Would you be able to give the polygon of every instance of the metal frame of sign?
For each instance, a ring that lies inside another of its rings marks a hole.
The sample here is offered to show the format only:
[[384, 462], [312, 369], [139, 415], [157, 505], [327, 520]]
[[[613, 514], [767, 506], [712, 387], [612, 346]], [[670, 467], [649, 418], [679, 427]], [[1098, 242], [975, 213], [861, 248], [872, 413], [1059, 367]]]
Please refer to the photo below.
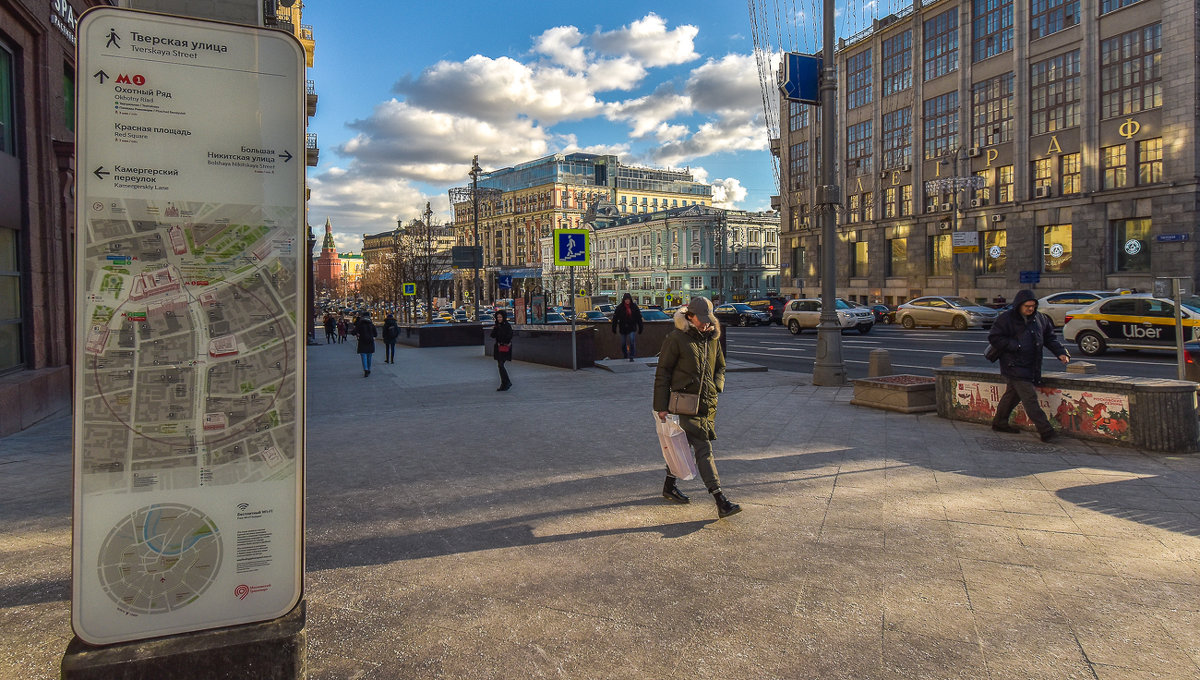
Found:
[[[553, 231], [554, 237], [554, 264], [557, 266], [589, 266], [591, 253], [590, 246], [590, 230], [586, 229], [557, 229]], [[568, 255], [571, 253], [562, 253], [560, 237], [564, 235], [581, 235], [584, 248], [582, 260], [576, 259], [564, 259], [564, 255]]]
[[304, 390], [305, 374], [304, 51], [296, 37], [280, 31], [99, 6], [83, 14], [78, 25], [75, 333], [74, 402], [73, 629], [86, 643], [106, 644], [273, 619], [292, 611], [303, 592]]

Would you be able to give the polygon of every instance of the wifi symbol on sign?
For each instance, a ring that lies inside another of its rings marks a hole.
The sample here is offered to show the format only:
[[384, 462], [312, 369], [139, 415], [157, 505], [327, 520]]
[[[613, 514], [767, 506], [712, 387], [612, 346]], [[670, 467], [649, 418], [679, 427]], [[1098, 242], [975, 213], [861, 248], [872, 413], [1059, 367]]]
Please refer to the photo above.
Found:
[[244, 502], [243, 503], [239, 503], [237, 506], [239, 510], [243, 510], [243, 511], [247, 509], [249, 504]]

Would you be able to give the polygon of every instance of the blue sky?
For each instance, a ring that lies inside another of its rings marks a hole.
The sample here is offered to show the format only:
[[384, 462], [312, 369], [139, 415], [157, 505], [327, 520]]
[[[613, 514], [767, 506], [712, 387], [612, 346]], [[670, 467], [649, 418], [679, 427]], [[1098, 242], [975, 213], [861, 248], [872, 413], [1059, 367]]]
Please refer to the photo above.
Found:
[[[588, 3], [492, 1], [309, 0], [302, 20], [314, 29], [315, 65], [309, 71], [320, 100], [308, 131], [318, 134], [320, 165], [309, 169], [310, 223], [318, 229], [331, 218], [339, 249], [360, 250], [362, 234], [383, 231], [418, 217], [429, 200], [437, 221], [449, 221], [447, 188], [465, 184], [472, 155], [477, 154], [485, 171], [564, 151], [615, 153], [626, 163], [654, 167], [691, 168], [700, 180], [712, 183], [718, 206], [765, 211], [777, 189], [755, 55], [751, 14], [756, 14], [760, 47], [812, 52], [818, 47], [815, 0], [712, 0]], [[851, 34], [880, 13], [877, 1], [839, 11], [839, 34]]]

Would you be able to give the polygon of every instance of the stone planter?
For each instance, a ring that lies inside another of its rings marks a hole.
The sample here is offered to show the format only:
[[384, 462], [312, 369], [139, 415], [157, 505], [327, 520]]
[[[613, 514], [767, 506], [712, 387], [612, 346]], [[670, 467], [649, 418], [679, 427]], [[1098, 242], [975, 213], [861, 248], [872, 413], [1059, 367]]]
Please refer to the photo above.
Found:
[[931, 377], [902, 374], [853, 380], [854, 394], [851, 404], [883, 409], [906, 413], [937, 411], [935, 379]]

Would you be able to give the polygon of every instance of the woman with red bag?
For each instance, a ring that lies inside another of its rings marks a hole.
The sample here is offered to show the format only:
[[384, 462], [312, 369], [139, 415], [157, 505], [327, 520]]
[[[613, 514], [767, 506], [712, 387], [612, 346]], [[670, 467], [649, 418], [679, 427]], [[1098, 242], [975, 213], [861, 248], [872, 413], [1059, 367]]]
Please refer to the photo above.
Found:
[[495, 312], [495, 324], [490, 334], [495, 340], [493, 354], [497, 362], [502, 385], [496, 391], [507, 391], [512, 385], [504, 364], [512, 359], [512, 346], [513, 330], [507, 319], [507, 313], [501, 309]]

